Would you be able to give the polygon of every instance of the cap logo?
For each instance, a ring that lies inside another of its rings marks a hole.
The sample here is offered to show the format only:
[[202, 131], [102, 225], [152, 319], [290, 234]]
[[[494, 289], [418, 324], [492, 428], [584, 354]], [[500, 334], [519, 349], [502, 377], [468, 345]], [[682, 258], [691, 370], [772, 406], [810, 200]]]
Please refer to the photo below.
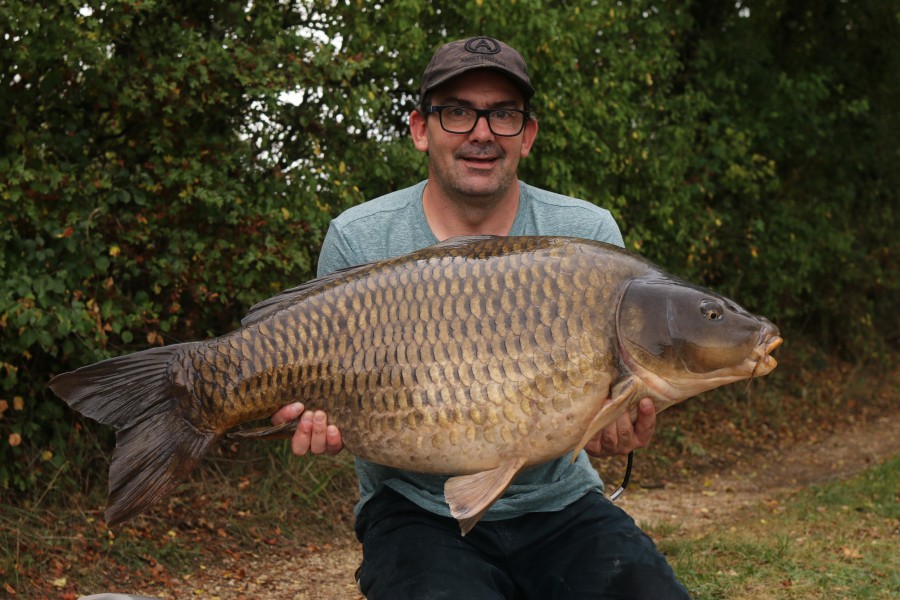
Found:
[[480, 37], [478, 38], [473, 38], [466, 42], [465, 49], [469, 52], [479, 54], [498, 54], [501, 50], [499, 43], [493, 39], [485, 37]]

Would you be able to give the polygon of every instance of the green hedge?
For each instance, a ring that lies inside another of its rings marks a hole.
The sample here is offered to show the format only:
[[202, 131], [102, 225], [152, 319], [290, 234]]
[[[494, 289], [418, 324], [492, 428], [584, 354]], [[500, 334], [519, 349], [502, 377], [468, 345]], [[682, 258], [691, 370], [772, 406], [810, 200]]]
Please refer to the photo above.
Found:
[[44, 388], [51, 375], [106, 357], [155, 345], [211, 336], [235, 328], [248, 305], [313, 276], [317, 250], [330, 218], [351, 205], [426, 177], [426, 162], [405, 136], [420, 72], [439, 43], [475, 34], [495, 35], [522, 50], [534, 76], [540, 131], [534, 153], [523, 164], [523, 178], [535, 185], [587, 199], [614, 210], [630, 247], [684, 276], [713, 286], [780, 324], [790, 339], [803, 335], [822, 347], [866, 357], [897, 347], [897, 223], [900, 12], [877, 0], [834, 3], [775, 1], [756, 3], [686, 2], [466, 2], [444, 7], [419, 0], [259, 3], [112, 0], [90, 10], [85, 3], [0, 3], [0, 194], [4, 223], [0, 235], [0, 488], [23, 491], [82, 465], [82, 425]]

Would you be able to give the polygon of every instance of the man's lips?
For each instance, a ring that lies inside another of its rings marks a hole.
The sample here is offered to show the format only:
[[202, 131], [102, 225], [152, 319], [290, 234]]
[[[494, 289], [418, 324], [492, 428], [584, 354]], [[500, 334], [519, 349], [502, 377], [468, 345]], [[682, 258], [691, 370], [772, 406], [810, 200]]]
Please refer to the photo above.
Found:
[[463, 162], [471, 168], [480, 169], [487, 169], [492, 167], [503, 158], [504, 154], [502, 148], [495, 144], [475, 145], [471, 144], [458, 148], [455, 154], [456, 159]]
[[459, 159], [471, 167], [480, 168], [492, 167], [500, 158], [496, 156], [460, 156]]

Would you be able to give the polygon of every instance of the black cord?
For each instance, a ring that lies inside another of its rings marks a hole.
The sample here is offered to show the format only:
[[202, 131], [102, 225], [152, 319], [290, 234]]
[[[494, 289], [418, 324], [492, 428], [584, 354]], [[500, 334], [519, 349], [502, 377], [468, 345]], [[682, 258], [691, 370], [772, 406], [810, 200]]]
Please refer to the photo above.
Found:
[[632, 451], [628, 453], [626, 470], [623, 482], [617, 490], [611, 494], [609, 498], [611, 502], [615, 502], [625, 490], [629, 482], [633, 463], [634, 452]]

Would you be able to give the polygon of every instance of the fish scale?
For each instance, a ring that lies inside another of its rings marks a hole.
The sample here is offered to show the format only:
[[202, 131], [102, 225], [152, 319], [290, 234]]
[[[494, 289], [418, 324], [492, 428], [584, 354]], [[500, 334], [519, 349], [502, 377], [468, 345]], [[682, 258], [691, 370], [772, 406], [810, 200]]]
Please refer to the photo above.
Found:
[[[171, 491], [215, 441], [236, 425], [270, 415], [289, 401], [302, 400], [307, 410], [324, 409], [351, 452], [370, 461], [411, 471], [452, 475], [445, 487], [447, 502], [465, 534], [521, 469], [581, 449], [591, 436], [649, 395], [659, 410], [705, 389], [770, 371], [776, 363], [767, 355], [781, 340], [774, 325], [707, 291], [672, 277], [652, 264], [618, 248], [594, 241], [547, 237], [497, 238], [459, 238], [404, 256], [341, 271], [290, 290], [255, 307], [237, 331], [209, 340], [157, 348], [91, 365], [53, 378], [49, 387], [82, 414], [120, 428], [110, 476], [109, 523], [119, 522], [139, 513]], [[724, 327], [702, 319], [720, 314], [703, 303], [719, 302], [731, 320]], [[240, 433], [244, 438], [280, 434], [285, 427]], [[684, 371], [687, 364], [700, 365], [697, 373]]]

